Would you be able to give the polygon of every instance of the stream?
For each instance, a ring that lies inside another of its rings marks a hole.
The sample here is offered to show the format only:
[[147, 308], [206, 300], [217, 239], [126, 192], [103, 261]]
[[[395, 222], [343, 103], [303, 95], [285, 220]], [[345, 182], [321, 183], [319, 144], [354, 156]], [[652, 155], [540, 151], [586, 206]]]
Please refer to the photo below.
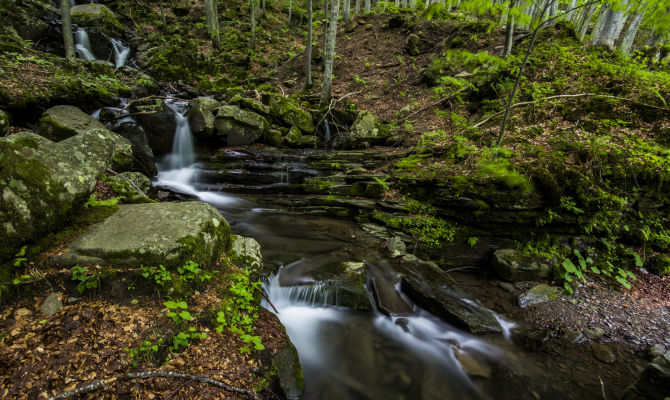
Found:
[[[311, 283], [314, 275], [342, 262], [368, 262], [368, 277], [386, 273], [383, 266], [390, 261], [384, 256], [382, 242], [369, 236], [353, 221], [295, 212], [277, 206], [258, 203], [233, 194], [203, 189], [197, 179], [203, 165], [197, 163], [188, 121], [184, 114], [186, 103], [168, 102], [168, 106], [175, 111], [177, 122], [173, 151], [160, 162], [156, 185], [194, 196], [217, 207], [230, 224], [234, 234], [252, 237], [260, 243], [265, 264], [278, 267], [278, 274], [267, 277], [265, 289], [299, 354], [305, 380], [304, 399], [577, 399], [602, 398], [598, 391], [579, 381], [580, 370], [572, 368], [570, 355], [547, 356], [514, 345], [509, 332], [516, 325], [499, 317], [504, 334], [473, 335], [456, 328], [418, 307], [409, 315], [385, 316], [373, 306], [372, 311], [358, 311], [335, 305], [338, 301], [320, 285]], [[279, 177], [276, 185], [289, 184]]]

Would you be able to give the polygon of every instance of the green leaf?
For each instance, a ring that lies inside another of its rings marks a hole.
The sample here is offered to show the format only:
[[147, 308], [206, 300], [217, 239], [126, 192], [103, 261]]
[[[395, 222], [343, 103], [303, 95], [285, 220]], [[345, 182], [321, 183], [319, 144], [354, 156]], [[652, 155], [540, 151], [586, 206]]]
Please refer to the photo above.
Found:
[[624, 278], [620, 276], [616, 276], [615, 279], [623, 286], [627, 289], [629, 289], [631, 288], [631, 284]]
[[179, 307], [178, 306], [176, 302], [172, 301], [168, 301], [164, 302], [164, 304], [167, 308], [171, 309], [175, 309]]
[[562, 264], [562, 265], [565, 270], [566, 271], [574, 274], [578, 274], [579, 271], [578, 271], [576, 267], [572, 262], [571, 260], [567, 259], [565, 259]]
[[191, 314], [187, 311], [181, 311], [179, 314], [180, 317], [184, 320], [191, 320], [192, 318]]

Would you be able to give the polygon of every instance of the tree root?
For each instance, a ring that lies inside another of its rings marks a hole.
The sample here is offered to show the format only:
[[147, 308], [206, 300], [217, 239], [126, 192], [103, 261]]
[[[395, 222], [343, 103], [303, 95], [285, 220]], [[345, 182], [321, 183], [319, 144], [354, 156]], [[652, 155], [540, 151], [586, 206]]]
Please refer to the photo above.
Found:
[[161, 378], [184, 379], [206, 383], [223, 389], [229, 392], [243, 394], [253, 400], [261, 400], [256, 394], [249, 390], [229, 385], [221, 381], [204, 376], [200, 376], [170, 371], [156, 370], [152, 370], [126, 374], [106, 379], [101, 379], [73, 390], [63, 392], [49, 398], [49, 400], [57, 400], [66, 399], [70, 397], [92, 392], [102, 389], [118, 381], [132, 379], [144, 379], [160, 377]]

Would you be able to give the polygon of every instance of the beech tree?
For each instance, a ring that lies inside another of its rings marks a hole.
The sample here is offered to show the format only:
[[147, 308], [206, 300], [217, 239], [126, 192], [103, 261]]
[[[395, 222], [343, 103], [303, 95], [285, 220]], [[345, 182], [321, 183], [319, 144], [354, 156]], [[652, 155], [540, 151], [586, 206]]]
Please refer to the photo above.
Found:
[[220, 45], [219, 31], [218, 12], [217, 7], [216, 0], [205, 0], [205, 4], [206, 20], [208, 28], [213, 45], [218, 48]]
[[74, 43], [70, 13], [70, 0], [61, 0], [60, 4], [61, 18], [65, 51], [65, 55], [68, 62], [72, 63], [75, 62], [75, 54]]
[[340, 0], [332, 0], [331, 9], [331, 14], [328, 32], [326, 38], [326, 51], [324, 55], [324, 75], [322, 85], [322, 91], [320, 101], [321, 106], [330, 104], [331, 94], [332, 78], [334, 57], [335, 53], [335, 47], [337, 28], [337, 23], [339, 12]]
[[313, 35], [313, 23], [312, 4], [312, 0], [308, 0], [308, 35], [306, 48], [305, 53], [305, 89], [311, 88], [313, 84], [312, 80], [311, 67], [312, 57]]

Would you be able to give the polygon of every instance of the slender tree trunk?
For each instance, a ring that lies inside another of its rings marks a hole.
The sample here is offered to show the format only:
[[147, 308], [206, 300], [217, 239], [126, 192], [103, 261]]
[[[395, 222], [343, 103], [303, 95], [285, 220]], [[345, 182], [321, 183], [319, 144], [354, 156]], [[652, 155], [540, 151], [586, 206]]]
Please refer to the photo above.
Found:
[[292, 0], [289, 0], [289, 9], [288, 18], [288, 22], [289, 26], [291, 24], [292, 14]]
[[256, 14], [255, 9], [256, 7], [255, 2], [258, 0], [249, 0], [250, 11], [251, 27], [251, 39], [250, 46], [251, 50], [255, 50], [255, 40], [256, 20]]
[[619, 50], [623, 55], [628, 56], [634, 42], [635, 37], [644, 18], [645, 13], [645, 9], [641, 9], [635, 16], [632, 21], [629, 25], [625, 33], [620, 46]]
[[355, 5], [355, 12], [354, 14], [356, 17], [360, 15], [360, 11], [361, 5], [360, 0], [356, 0]]
[[262, 0], [261, 5], [261, 13], [263, 17], [265, 17], [266, 11], [266, 0]]
[[506, 38], [504, 51], [503, 53], [503, 57], [507, 57], [511, 54], [513, 42], [514, 22], [513, 9], [515, 6], [515, 0], [512, 0], [509, 5], [508, 9], [506, 27]]
[[350, 0], [344, 0], [343, 5], [343, 14], [345, 21], [349, 21], [350, 17]]
[[599, 46], [605, 47], [612, 51], [615, 49], [616, 41], [622, 29], [625, 22], [625, 16], [624, 11], [616, 11], [612, 8], [610, 8], [607, 13], [602, 31], [601, 31], [596, 44]]
[[[576, 21], [577, 15], [577, 13], [572, 13], [568, 15], [567, 16], [568, 21]], [[569, 6], [568, 6], [567, 10], [573, 9], [574, 8], [576, 4], [576, 0], [570, 0]]]
[[308, 0], [308, 33], [307, 44], [305, 54], [305, 89], [309, 89], [313, 86], [311, 69], [312, 55], [313, 33], [313, 23], [312, 4], [312, 0]]
[[160, 0], [159, 5], [161, 14], [162, 26], [163, 24], [162, 28], [165, 29], [166, 25], [166, 20], [164, 7], [163, 0]]
[[597, 43], [601, 33], [604, 27], [606, 18], [609, 11], [609, 7], [610, 6], [606, 5], [601, 6], [599, 14], [591, 34], [592, 34], [591, 44], [594, 45]]
[[[323, 35], [323, 57], [325, 57], [327, 44], [328, 28], [329, 23], [328, 18], [329, 0], [325, 0], [324, 5], [324, 14]], [[325, 62], [324, 64], [324, 69], [325, 67]]]
[[365, 0], [364, 12], [367, 13], [369, 13], [371, 9], [371, 0]]
[[402, 2], [401, 7], [404, 8], [408, 8], [408, 0], [402, 0]]
[[324, 57], [324, 65], [325, 63], [324, 75], [322, 85], [322, 92], [320, 100], [320, 105], [323, 106], [330, 104], [331, 95], [332, 77], [335, 51], [335, 47], [337, 28], [337, 22], [339, 11], [339, 0], [332, 0], [331, 15], [327, 39], [327, 50]]
[[215, 48], [218, 48], [220, 44], [219, 35], [219, 29], [217, 7], [215, 0], [205, 0], [206, 20], [211, 40]]
[[589, 24], [597, 8], [597, 2], [589, 6], [583, 13], [579, 24], [579, 28], [578, 35], [580, 42], [584, 43], [584, 39], [588, 30]]
[[70, 13], [70, 0], [61, 0], [60, 6], [61, 14], [61, 19], [65, 52], [65, 56], [66, 60], [70, 63], [74, 63], [76, 58], [75, 54], [74, 43]]

